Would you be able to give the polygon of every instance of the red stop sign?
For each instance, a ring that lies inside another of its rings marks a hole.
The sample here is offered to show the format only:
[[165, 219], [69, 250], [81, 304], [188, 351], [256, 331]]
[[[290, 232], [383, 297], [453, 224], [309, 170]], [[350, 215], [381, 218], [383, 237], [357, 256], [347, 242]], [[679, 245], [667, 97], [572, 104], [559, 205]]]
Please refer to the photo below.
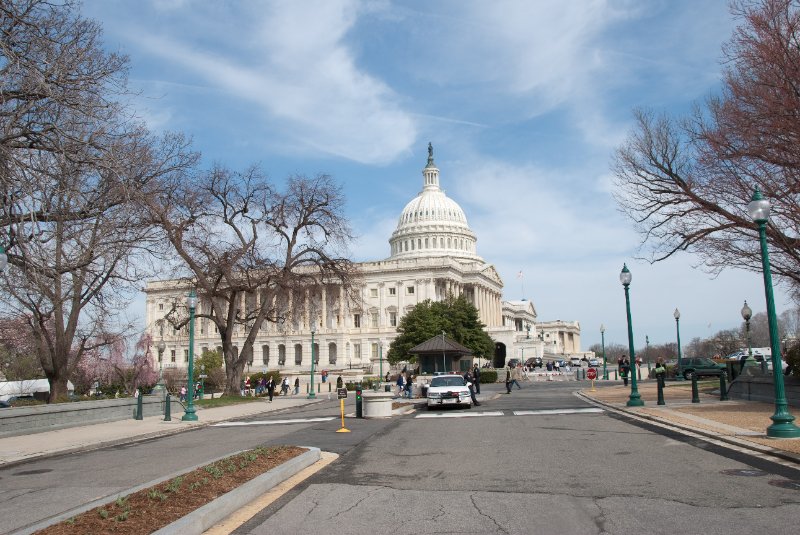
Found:
[[589, 368], [586, 373], [587, 378], [591, 380], [595, 380], [597, 377], [597, 372], [595, 368]]

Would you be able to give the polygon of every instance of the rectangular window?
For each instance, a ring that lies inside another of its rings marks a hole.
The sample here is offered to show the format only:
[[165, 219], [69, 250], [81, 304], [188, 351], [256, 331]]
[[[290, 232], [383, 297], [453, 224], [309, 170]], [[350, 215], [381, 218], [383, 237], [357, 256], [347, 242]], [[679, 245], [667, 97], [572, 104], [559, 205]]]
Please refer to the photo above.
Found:
[[159, 311], [163, 311], [163, 307], [164, 307], [163, 303], [159, 303]]
[[371, 288], [370, 291], [370, 297], [378, 297], [378, 289], [376, 288]]
[[389, 290], [389, 295], [392, 296], [396, 295], [396, 289], [395, 287], [391, 287], [387, 290]]
[[378, 343], [372, 343], [371, 346], [371, 353], [372, 357], [370, 357], [374, 360], [378, 360], [379, 356], [379, 347]]
[[353, 344], [354, 358], [355, 360], [360, 361], [361, 359], [361, 345], [359, 344]]
[[176, 362], [176, 350], [172, 349], [174, 350], [171, 350], [171, 362], [174, 363]]
[[370, 317], [371, 325], [372, 328], [377, 328], [378, 326], [378, 313], [371, 313]]
[[354, 327], [356, 328], [360, 328], [361, 326], [361, 315], [359, 314], [354, 314], [353, 318], [354, 320]]
[[184, 358], [185, 362], [188, 362], [189, 358], [189, 351], [190, 350], [186, 349], [184, 351]]
[[415, 290], [414, 286], [408, 286], [407, 289], [407, 294], [409, 295], [413, 295]]
[[389, 320], [390, 326], [395, 327], [397, 326], [397, 313], [395, 312], [390, 312], [389, 315]]

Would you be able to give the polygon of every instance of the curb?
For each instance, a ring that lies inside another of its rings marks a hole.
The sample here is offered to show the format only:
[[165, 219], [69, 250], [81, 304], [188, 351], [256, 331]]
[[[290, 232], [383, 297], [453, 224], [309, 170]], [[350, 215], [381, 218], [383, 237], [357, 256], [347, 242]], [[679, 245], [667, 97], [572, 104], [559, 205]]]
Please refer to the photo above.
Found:
[[178, 520], [156, 531], [153, 535], [184, 535], [188, 533], [202, 533], [209, 529], [232, 514], [244, 504], [250, 503], [264, 493], [285, 480], [318, 461], [321, 457], [321, 449], [313, 447], [308, 447], [309, 451], [255, 478], [192, 512]]
[[602, 407], [617, 414], [633, 419], [641, 419], [660, 427], [672, 429], [686, 435], [690, 434], [697, 435], [730, 445], [749, 450], [751, 454], [764, 454], [800, 465], [800, 456], [757, 443], [717, 434], [709, 431], [670, 421], [660, 420], [650, 415], [633, 413], [586, 395], [580, 391], [576, 391], [576, 395], [588, 402]]

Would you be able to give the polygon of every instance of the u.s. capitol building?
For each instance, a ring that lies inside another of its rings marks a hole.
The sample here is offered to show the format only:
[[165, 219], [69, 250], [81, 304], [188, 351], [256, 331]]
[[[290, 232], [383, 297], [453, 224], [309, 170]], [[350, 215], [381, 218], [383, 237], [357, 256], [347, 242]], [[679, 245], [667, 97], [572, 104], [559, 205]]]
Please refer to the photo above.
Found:
[[[449, 295], [463, 295], [478, 309], [480, 318], [495, 343], [495, 354], [488, 357], [496, 367], [503, 367], [509, 358], [525, 359], [536, 356], [567, 355], [580, 352], [580, 327], [578, 322], [560, 321], [538, 322], [536, 310], [531, 300], [504, 301], [502, 297], [503, 283], [495, 268], [477, 255], [477, 237], [470, 228], [463, 209], [440, 188], [439, 175], [430, 145], [428, 160], [423, 172], [423, 188], [405, 207], [389, 240], [390, 254], [388, 259], [356, 264], [361, 276], [360, 303], [347, 302], [341, 288], [329, 287], [313, 298], [319, 310], [319, 323], [313, 339], [319, 367], [331, 370], [357, 368], [376, 373], [380, 364], [386, 370], [385, 354], [401, 318], [418, 303], [428, 299], [439, 302]], [[258, 333], [250, 365], [255, 369], [269, 368], [292, 372], [310, 370], [312, 333], [308, 321], [266, 323]], [[165, 328], [163, 318], [176, 296], [185, 292], [173, 281], [155, 281], [147, 284], [146, 317], [148, 331], [155, 342], [163, 341], [166, 347], [162, 355], [152, 355], [166, 367], [186, 367], [188, 363], [188, 338], [184, 332]], [[221, 347], [219, 337], [211, 323], [201, 320], [195, 330], [195, 352]], [[237, 330], [234, 339], [243, 341], [246, 332]]]

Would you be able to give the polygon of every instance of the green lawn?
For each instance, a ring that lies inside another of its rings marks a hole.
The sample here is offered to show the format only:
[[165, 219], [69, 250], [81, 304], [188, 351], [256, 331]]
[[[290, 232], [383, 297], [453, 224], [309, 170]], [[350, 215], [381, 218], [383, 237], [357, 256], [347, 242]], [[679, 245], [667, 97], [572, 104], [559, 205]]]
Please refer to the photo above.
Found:
[[224, 406], [243, 403], [259, 402], [263, 402], [265, 398], [259, 397], [225, 396], [213, 399], [209, 398], [205, 398], [201, 400], [195, 400], [194, 404], [200, 407], [211, 408]]

